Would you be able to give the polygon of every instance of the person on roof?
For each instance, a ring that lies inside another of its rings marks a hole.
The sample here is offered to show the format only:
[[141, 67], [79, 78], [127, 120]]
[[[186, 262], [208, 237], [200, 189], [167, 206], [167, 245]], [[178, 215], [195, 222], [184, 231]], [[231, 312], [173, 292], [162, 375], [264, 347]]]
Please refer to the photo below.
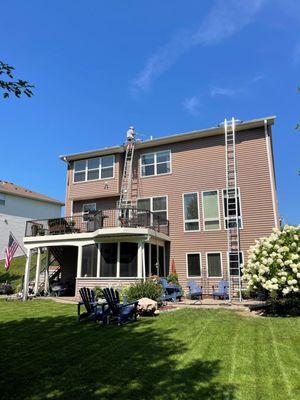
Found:
[[135, 131], [134, 127], [130, 127], [127, 132], [127, 142], [133, 142], [135, 138]]

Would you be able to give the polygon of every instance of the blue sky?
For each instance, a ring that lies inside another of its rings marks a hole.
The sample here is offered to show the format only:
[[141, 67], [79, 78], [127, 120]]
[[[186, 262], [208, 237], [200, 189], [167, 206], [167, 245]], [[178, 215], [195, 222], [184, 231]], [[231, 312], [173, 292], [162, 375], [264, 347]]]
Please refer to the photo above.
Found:
[[188, 0], [116, 1], [84, 0], [70, 1], [12, 0], [1, 5], [2, 34], [0, 59], [16, 67], [16, 76], [33, 82], [36, 86], [34, 98], [0, 100], [1, 136], [1, 157], [0, 161], [1, 179], [8, 180], [63, 200], [65, 193], [65, 165], [58, 159], [59, 155], [122, 143], [127, 127], [132, 124], [144, 137], [165, 135], [214, 126], [226, 118], [234, 117], [245, 120], [276, 114], [277, 118], [273, 133], [280, 213], [288, 223], [300, 223], [300, 177], [296, 174], [300, 166], [300, 133], [295, 132], [295, 125], [300, 119], [300, 94], [296, 91], [300, 82], [300, 2], [292, 0]]

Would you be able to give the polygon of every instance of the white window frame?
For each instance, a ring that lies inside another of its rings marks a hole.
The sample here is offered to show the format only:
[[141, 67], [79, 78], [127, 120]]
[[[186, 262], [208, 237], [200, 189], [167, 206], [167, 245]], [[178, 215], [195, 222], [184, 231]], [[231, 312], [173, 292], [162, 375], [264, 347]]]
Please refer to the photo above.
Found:
[[[150, 199], [150, 206], [151, 218], [151, 223], [153, 223], [152, 218], [153, 218], [153, 214], [152, 213], [159, 212], [166, 212], [167, 216], [166, 220], [167, 219], [168, 221], [168, 195], [158, 195], [160, 196], [148, 197], [141, 197], [137, 198], [137, 203], [139, 199], [140, 200], [145, 200]], [[165, 197], [166, 199], [166, 210], [153, 210], [153, 199], [160, 198], [162, 197]], [[137, 213], [143, 213], [142, 209], [141, 211], [139, 211], [137, 210]], [[159, 225], [164, 226], [166, 225], [161, 225], [161, 224]]]
[[[73, 184], [81, 184], [81, 183], [97, 181], [102, 180], [107, 180], [114, 179], [115, 177], [115, 155], [113, 154], [108, 154], [107, 156], [112, 156], [113, 158], [113, 165], [109, 167], [102, 167], [102, 158], [106, 156], [93, 157], [89, 159], [97, 158], [99, 159], [99, 164], [98, 168], [93, 168], [89, 170], [88, 167], [88, 160], [90, 159], [75, 160], [74, 162], [73, 169]], [[85, 169], [76, 172], [85, 172], [85, 179], [81, 181], [75, 181], [75, 173], [76, 175], [75, 169], [75, 165], [77, 161], [84, 161], [85, 163]], [[109, 168], [113, 168], [113, 173], [112, 177], [102, 178], [102, 174], [101, 173], [102, 169], [107, 169]], [[94, 170], [99, 170], [99, 178], [95, 179], [91, 179], [89, 180], [87, 179], [88, 175], [88, 171], [96, 171]]]
[[[182, 197], [183, 215], [183, 224], [184, 232], [186, 233], [190, 233], [202, 231], [201, 230], [200, 211], [199, 192], [185, 192], [187, 193], [182, 193]], [[198, 213], [198, 219], [186, 220], [185, 219], [185, 209], [184, 196], [190, 194], [197, 194]], [[186, 230], [186, 223], [192, 223], [194, 222], [198, 222], [198, 229], [190, 230]]]
[[[243, 229], [243, 222], [242, 207], [241, 196], [240, 187], [237, 187], [238, 195], [239, 199], [240, 211], [239, 221], [240, 219], [240, 228], [238, 229]], [[225, 217], [225, 208], [224, 195], [224, 191], [228, 191], [227, 190], [225, 187], [223, 190], [222, 188], [222, 201], [223, 217], [223, 221], [224, 229], [226, 230], [229, 228], [226, 228], [226, 221], [228, 218], [229, 217]]]
[[[194, 278], [201, 278], [202, 276], [202, 261], [201, 252], [197, 252], [189, 251], [190, 252], [186, 252], [186, 270], [187, 278], [193, 279]], [[189, 275], [188, 264], [188, 255], [190, 255], [191, 254], [195, 254], [199, 255], [200, 269], [200, 275], [196, 275], [192, 276]]]
[[[218, 251], [208, 251], [210, 252], [206, 252], [206, 266], [207, 278], [210, 279], [218, 279], [223, 277], [223, 267], [222, 252]], [[211, 254], [218, 254], [220, 255], [221, 267], [221, 275], [219, 276], [209, 276], [208, 259], [208, 255]]]
[[97, 206], [96, 203], [83, 203], [82, 206], [82, 214], [83, 216], [86, 211], [84, 211], [84, 206], [88, 206], [86, 205], [90, 206], [93, 205], [95, 208], [96, 209], [92, 211], [96, 211], [97, 210]]
[[4, 193], [0, 193], [0, 206], [3, 205], [1, 206], [5, 206], [6, 202], [6, 195]]
[[[219, 193], [219, 189], [210, 189], [212, 190], [208, 190], [202, 191], [201, 198], [202, 196], [202, 208], [203, 226], [203, 230], [206, 232], [213, 232], [221, 230], [221, 226], [222, 222], [221, 223], [220, 208], [220, 202]], [[205, 222], [216, 221], [216, 219], [208, 218], [210, 219], [205, 219], [204, 210], [204, 193], [208, 193], [209, 192], [217, 192], [218, 208], [218, 216], [219, 228], [217, 229], [205, 229]]]
[[[140, 155], [139, 161], [140, 177], [142, 178], [146, 178], [150, 177], [159, 176], [168, 175], [172, 173], [172, 153], [170, 149], [165, 149], [167, 150], [163, 150], [155, 152], [144, 153]], [[163, 152], [169, 152], [169, 158], [170, 170], [169, 172], [157, 174], [157, 165], [160, 164], [167, 163], [165, 162], [161, 162], [157, 163], [157, 154], [161, 153], [165, 153]], [[143, 175], [142, 173], [142, 169], [143, 165], [153, 165], [154, 167], [154, 174], [148, 175]], [[154, 155], [154, 163], [152, 164], [142, 164], [142, 157], [147, 155]]]
[[[229, 260], [229, 253], [235, 253], [233, 252], [228, 252], [227, 250], [227, 266], [229, 271], [230, 271]], [[240, 250], [240, 252], [242, 255], [242, 259], [243, 263], [241, 264], [240, 265], [240, 266], [245, 264], [244, 253], [244, 251]], [[239, 275], [231, 275], [230, 273], [230, 277], [231, 277], [235, 278], [234, 277], [238, 278]]]

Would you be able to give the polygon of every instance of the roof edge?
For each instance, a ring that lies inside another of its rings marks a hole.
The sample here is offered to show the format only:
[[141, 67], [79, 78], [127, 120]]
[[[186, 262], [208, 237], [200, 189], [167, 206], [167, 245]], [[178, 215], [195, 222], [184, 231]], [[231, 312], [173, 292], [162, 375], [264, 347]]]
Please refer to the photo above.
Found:
[[65, 203], [59, 200], [50, 198], [48, 199], [44, 199], [28, 195], [24, 194], [16, 193], [3, 190], [0, 185], [0, 193], [2, 193], [8, 195], [20, 197], [33, 200], [39, 201], [47, 203], [56, 204], [56, 205], [65, 206]]

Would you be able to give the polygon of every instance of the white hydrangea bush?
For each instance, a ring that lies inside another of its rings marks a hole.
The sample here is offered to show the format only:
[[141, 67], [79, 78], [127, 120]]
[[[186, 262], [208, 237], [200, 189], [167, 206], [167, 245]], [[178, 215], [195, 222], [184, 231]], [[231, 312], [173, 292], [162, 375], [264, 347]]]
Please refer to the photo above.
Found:
[[255, 241], [255, 245], [250, 247], [248, 254], [248, 261], [243, 268], [243, 279], [246, 283], [248, 289], [255, 290], [262, 287], [274, 296], [280, 297], [299, 292], [300, 284], [300, 226], [292, 226], [286, 225], [281, 229], [274, 228], [272, 234], [268, 237], [262, 238]]

